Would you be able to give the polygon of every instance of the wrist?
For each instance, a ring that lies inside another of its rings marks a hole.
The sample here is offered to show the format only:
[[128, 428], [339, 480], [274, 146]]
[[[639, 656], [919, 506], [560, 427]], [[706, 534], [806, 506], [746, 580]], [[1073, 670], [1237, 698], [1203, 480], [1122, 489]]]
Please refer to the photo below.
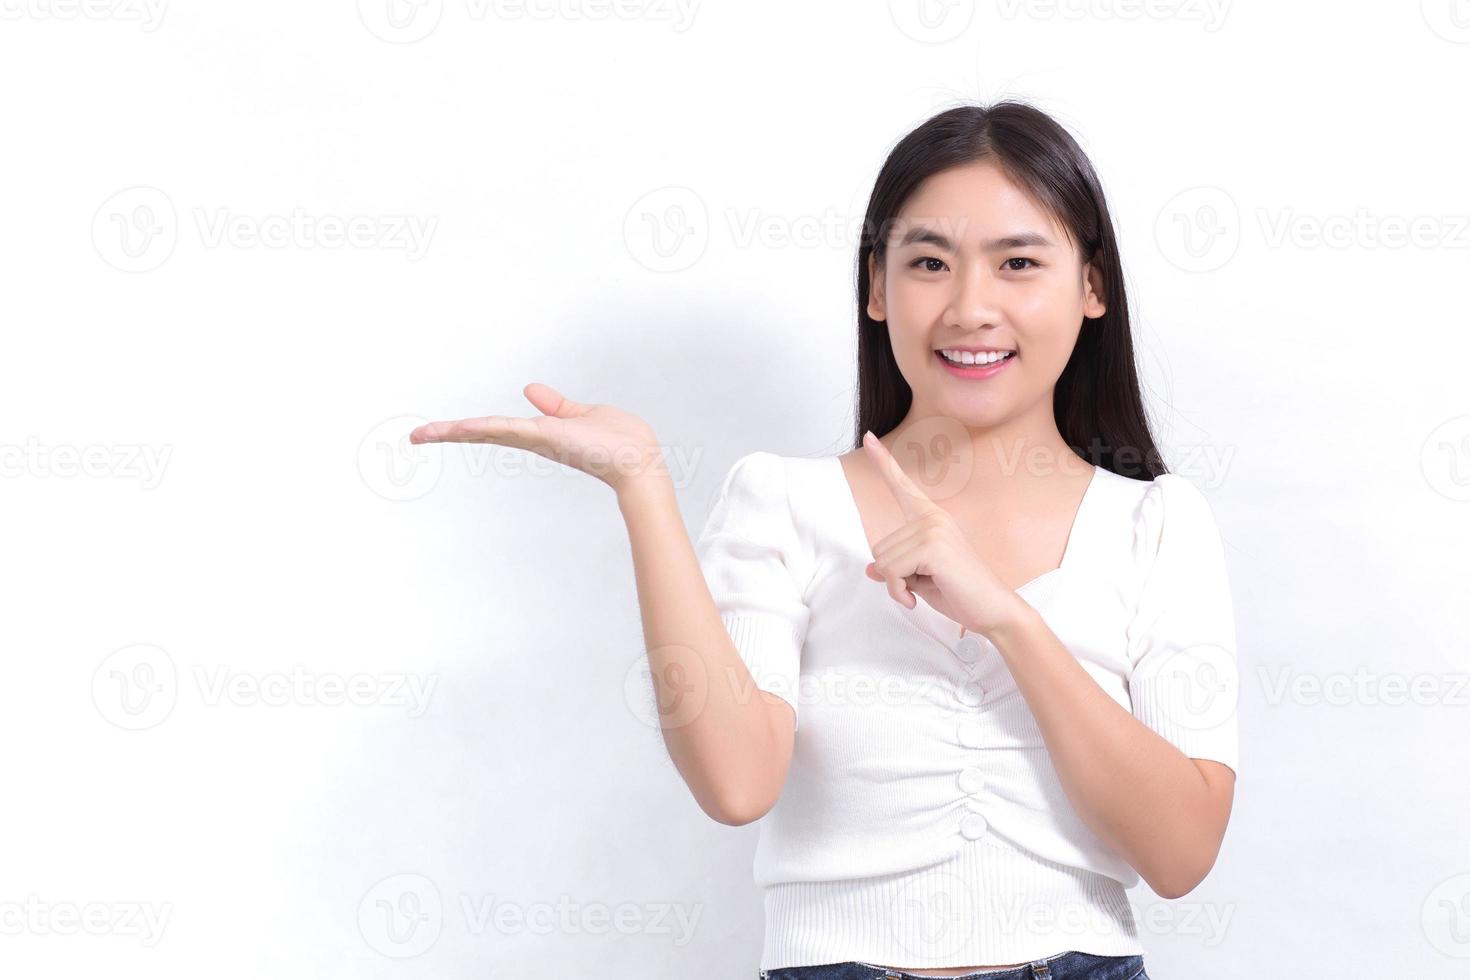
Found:
[[658, 502], [675, 496], [671, 478], [667, 473], [651, 472], [627, 476], [616, 486], [616, 494], [618, 505], [625, 513], [631, 509], [637, 509], [651, 502]]
[[1038, 629], [1045, 626], [1044, 620], [1036, 609], [1017, 595], [1012, 609], [997, 622], [992, 624], [984, 633], [1003, 658], [1007, 658], [1028, 643]]

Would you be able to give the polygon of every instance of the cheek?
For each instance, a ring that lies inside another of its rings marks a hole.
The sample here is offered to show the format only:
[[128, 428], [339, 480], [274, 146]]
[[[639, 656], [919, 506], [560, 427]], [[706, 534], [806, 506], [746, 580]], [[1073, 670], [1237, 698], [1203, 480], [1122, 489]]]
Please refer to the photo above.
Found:
[[926, 303], [925, 290], [916, 287], [915, 283], [901, 274], [894, 274], [889, 276], [887, 283], [886, 296], [890, 308], [900, 311], [910, 311]]
[[1055, 324], [1064, 323], [1078, 306], [1075, 298], [1058, 289], [1042, 288], [1037, 284], [1038, 288], [1019, 291], [1010, 298], [1009, 308], [1013, 316], [1019, 321], [1042, 328]]
[[885, 297], [886, 301], [887, 320], [896, 348], [907, 340], [909, 344], [927, 344], [930, 325], [943, 311], [944, 299], [938, 290], [900, 278], [889, 282]]
[[1067, 295], [1060, 291], [1038, 291], [1033, 294], [1014, 297], [1007, 311], [1024, 341], [1034, 348], [1070, 347], [1080, 326], [1081, 310], [1080, 299]]

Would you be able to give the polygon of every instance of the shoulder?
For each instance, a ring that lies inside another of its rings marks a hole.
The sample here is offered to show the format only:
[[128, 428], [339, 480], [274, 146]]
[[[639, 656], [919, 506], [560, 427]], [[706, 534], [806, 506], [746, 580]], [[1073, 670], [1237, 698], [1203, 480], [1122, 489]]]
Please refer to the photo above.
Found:
[[1141, 487], [1136, 513], [1140, 520], [1159, 522], [1167, 515], [1171, 516], [1177, 521], [1213, 520], [1213, 513], [1207, 497], [1190, 479], [1175, 473], [1164, 473], [1149, 481], [1136, 481]]
[[1218, 525], [1211, 504], [1203, 491], [1189, 479], [1177, 473], [1164, 473], [1149, 481], [1136, 481], [1139, 485], [1133, 518], [1135, 556], [1147, 563], [1162, 550], [1212, 557], [1222, 549]]
[[785, 456], [767, 451], [753, 451], [738, 458], [731, 464], [722, 481], [719, 492], [722, 497], [732, 493], [768, 501], [782, 501], [787, 507], [801, 508], [812, 494], [823, 488], [823, 469], [835, 465], [835, 457], [813, 457]]
[[724, 473], [711, 506], [711, 523], [721, 525], [730, 530], [752, 531], [758, 528], [770, 529], [776, 523], [789, 525], [793, 522], [792, 505], [793, 464], [805, 461], [761, 450], [750, 452], [735, 459]]
[[806, 479], [805, 466], [819, 461], [796, 457], [787, 457], [766, 451], [755, 451], [739, 457], [731, 463], [722, 480], [704, 525], [696, 540], [696, 547], [705, 562], [714, 554], [737, 557], [746, 560], [775, 555], [801, 580], [808, 576], [811, 563], [810, 533], [803, 523], [802, 508], [795, 501], [794, 485]]
[[734, 484], [758, 487], [785, 484], [785, 465], [784, 458], [774, 453], [758, 450], [739, 457], [729, 466], [722, 485], [722, 489]]
[[815, 550], [814, 538], [821, 535], [824, 522], [833, 509], [831, 467], [841, 466], [835, 457], [786, 456], [767, 451], [754, 451], [739, 457], [729, 466], [717, 491], [711, 509], [710, 525], [749, 535], [779, 536], [797, 543], [802, 550]]
[[787, 469], [783, 457], [767, 451], [754, 451], [739, 457], [730, 464], [720, 483], [712, 506], [715, 511], [732, 510], [738, 513], [767, 511], [777, 507], [786, 508], [788, 495]]

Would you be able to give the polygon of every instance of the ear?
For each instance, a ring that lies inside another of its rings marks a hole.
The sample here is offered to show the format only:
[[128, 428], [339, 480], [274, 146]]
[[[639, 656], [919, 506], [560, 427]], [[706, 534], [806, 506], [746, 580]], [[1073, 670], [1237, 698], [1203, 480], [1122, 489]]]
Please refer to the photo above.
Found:
[[870, 287], [867, 305], [867, 313], [873, 320], [881, 322], [886, 321], [886, 309], [884, 271], [883, 267], [878, 265], [873, 252], [868, 254], [868, 270], [870, 282]]
[[1092, 261], [1084, 266], [1083, 296], [1084, 304], [1083, 313], [1085, 318], [1096, 318], [1102, 316], [1106, 311], [1106, 305], [1102, 298], [1104, 293], [1104, 279], [1101, 271], [1096, 262]]

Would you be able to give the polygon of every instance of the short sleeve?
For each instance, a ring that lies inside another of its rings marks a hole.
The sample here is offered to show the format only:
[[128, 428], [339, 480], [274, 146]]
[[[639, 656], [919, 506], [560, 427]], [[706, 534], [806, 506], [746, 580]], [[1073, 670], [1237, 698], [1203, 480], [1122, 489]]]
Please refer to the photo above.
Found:
[[775, 453], [755, 452], [738, 459], [727, 474], [695, 547], [700, 567], [725, 627], [758, 688], [784, 698], [797, 712], [800, 655], [810, 617], [800, 582], [805, 562], [789, 503], [785, 463]]
[[1239, 682], [1234, 615], [1223, 544], [1207, 498], [1181, 475], [1165, 473], [1154, 479], [1135, 512], [1134, 556], [1141, 573], [1137, 604], [1128, 629], [1129, 691], [1134, 715], [1189, 757], [1218, 761], [1238, 772], [1238, 706]]

